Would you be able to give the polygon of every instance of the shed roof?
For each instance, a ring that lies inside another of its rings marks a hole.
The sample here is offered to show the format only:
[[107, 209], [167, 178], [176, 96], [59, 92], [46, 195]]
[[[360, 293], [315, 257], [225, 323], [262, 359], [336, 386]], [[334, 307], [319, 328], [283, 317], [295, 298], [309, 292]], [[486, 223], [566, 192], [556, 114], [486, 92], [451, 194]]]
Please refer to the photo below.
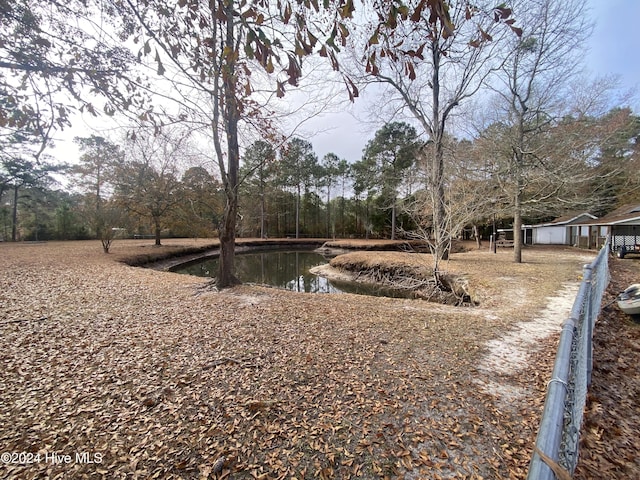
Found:
[[534, 228], [539, 227], [556, 226], [560, 226], [576, 224], [582, 224], [585, 222], [589, 222], [592, 220], [597, 219], [597, 217], [587, 212], [583, 212], [578, 214], [574, 213], [559, 217], [549, 222], [533, 225]]
[[623, 206], [622, 206], [603, 217], [589, 221], [578, 223], [581, 225], [596, 225], [604, 226], [621, 224], [640, 225], [640, 204], [628, 204]]

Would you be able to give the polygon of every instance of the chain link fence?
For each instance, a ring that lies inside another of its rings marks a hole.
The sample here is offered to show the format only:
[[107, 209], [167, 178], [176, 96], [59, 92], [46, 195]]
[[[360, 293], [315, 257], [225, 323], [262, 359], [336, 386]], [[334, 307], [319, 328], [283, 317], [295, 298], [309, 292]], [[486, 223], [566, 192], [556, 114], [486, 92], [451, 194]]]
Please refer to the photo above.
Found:
[[[588, 388], [591, 382], [592, 362], [592, 339], [595, 322], [599, 314], [603, 294], [609, 282], [609, 241], [607, 241], [594, 261], [584, 267], [583, 278], [569, 318], [563, 324], [552, 377], [548, 384], [546, 400], [536, 441], [536, 448], [572, 476], [578, 463], [579, 437]], [[556, 477], [551, 467], [536, 450], [533, 455], [530, 465], [527, 480], [554, 480]]]

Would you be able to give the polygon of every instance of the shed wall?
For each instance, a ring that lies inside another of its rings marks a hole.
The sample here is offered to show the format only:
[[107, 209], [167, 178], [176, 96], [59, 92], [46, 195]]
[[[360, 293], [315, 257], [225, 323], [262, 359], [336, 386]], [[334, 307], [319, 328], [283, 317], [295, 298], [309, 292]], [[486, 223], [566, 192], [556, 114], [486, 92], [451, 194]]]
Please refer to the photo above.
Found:
[[563, 245], [567, 244], [567, 227], [563, 226], [545, 226], [541, 227], [534, 227], [534, 244], [553, 245]]

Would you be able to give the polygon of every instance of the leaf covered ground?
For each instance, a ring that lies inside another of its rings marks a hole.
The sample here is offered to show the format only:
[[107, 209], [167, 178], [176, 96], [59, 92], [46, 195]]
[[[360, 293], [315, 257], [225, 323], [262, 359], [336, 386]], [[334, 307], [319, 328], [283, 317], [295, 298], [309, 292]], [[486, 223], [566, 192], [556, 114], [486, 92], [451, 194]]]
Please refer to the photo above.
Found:
[[629, 257], [623, 260], [610, 259], [612, 279], [602, 304], [611, 306], [604, 308], [594, 330], [594, 360], [592, 380], [584, 415], [578, 466], [574, 478], [578, 480], [586, 480], [606, 478], [611, 480], [640, 479], [640, 457], [638, 453], [638, 439], [640, 428], [640, 323], [620, 311], [613, 302], [616, 296], [630, 285], [640, 281], [640, 259]]
[[[466, 278], [481, 304], [473, 309], [439, 305], [423, 301], [350, 295], [301, 294], [248, 285], [220, 292], [212, 291], [205, 279], [125, 265], [118, 260], [148, 253], [154, 248], [141, 241], [117, 241], [109, 255], [102, 255], [99, 242], [0, 244], [0, 339], [0, 453], [14, 453], [0, 464], [0, 478], [166, 478], [303, 479], [394, 478], [417, 479], [460, 478], [525, 478], [563, 316], [561, 312], [549, 331], [528, 341], [527, 334], [515, 335], [514, 345], [525, 347], [515, 362], [507, 352], [502, 364], [492, 362], [502, 338], [518, 330], [517, 322], [533, 325], [549, 314], [549, 299], [561, 290], [578, 286], [582, 265], [592, 259], [591, 253], [569, 249], [527, 249], [524, 264], [513, 264], [511, 251], [455, 253], [445, 268]], [[168, 240], [158, 251], [200, 245], [204, 242]]]

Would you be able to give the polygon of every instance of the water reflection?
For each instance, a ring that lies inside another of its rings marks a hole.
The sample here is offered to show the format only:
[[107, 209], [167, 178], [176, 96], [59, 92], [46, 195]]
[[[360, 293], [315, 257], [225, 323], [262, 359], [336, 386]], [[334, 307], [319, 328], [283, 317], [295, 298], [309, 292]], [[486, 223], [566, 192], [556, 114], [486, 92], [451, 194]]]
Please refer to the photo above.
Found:
[[[349, 290], [344, 288], [339, 288], [327, 279], [309, 273], [309, 269], [315, 266], [328, 263], [327, 259], [318, 253], [307, 251], [263, 251], [242, 254], [235, 256], [236, 270], [236, 276], [243, 282], [249, 282], [269, 285], [293, 291], [312, 293], [339, 293]], [[203, 260], [175, 270], [177, 272], [206, 277], [216, 277], [218, 270], [218, 258]]]

